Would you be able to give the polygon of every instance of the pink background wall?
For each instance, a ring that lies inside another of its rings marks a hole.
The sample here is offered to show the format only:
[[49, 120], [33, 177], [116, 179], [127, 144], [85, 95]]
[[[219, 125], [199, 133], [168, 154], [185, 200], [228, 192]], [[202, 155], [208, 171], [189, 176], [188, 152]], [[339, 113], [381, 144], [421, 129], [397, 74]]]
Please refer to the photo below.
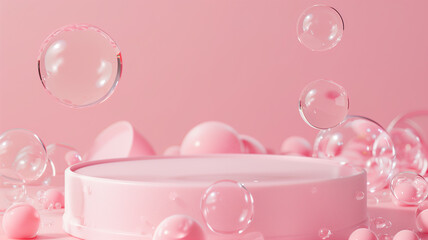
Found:
[[[258, 138], [267, 146], [277, 149], [287, 136], [298, 134], [312, 139], [316, 132], [304, 123], [297, 110], [298, 96], [306, 83], [319, 78], [332, 79], [347, 88], [351, 99], [351, 113], [363, 115], [374, 119], [386, 126], [393, 117], [406, 111], [428, 107], [427, 81], [428, 71], [428, 33], [426, 12], [428, 1], [378, 0], [374, 1], [346, 0], [314, 1], [304, 0], [184, 0], [116, 1], [0, 0], [0, 120], [0, 131], [18, 127], [34, 130], [47, 143], [59, 142], [71, 144], [84, 152], [99, 131], [116, 120], [129, 120], [151, 141], [157, 151], [162, 152], [167, 146], [180, 143], [185, 133], [197, 123], [207, 120], [218, 120], [226, 122], [241, 132]], [[95, 25], [109, 33], [121, 48], [124, 64], [122, 79], [112, 97], [100, 105], [84, 109], [67, 108], [54, 100], [43, 88], [38, 76], [36, 60], [41, 43], [53, 30], [70, 23], [87, 23]], [[344, 37], [335, 49], [325, 52], [311, 52], [298, 42], [296, 35], [296, 24], [299, 14], [308, 7], [318, 3], [326, 3], [338, 9], [345, 21]]]

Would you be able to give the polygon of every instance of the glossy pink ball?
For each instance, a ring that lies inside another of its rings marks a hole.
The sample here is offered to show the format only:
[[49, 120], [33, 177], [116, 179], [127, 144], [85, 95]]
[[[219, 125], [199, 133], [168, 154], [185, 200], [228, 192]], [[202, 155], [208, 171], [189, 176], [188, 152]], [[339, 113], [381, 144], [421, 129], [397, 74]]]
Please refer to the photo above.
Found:
[[417, 191], [416, 187], [412, 185], [413, 184], [406, 182], [402, 182], [404, 183], [397, 184], [395, 188], [393, 189], [393, 193], [396, 197], [399, 202], [400, 203], [404, 204], [407, 202], [414, 202], [414, 200], [417, 196]]
[[40, 218], [39, 214], [35, 208], [31, 205], [26, 203], [22, 203], [16, 204], [8, 208], [3, 217], [3, 229], [6, 236], [11, 239], [23, 239], [34, 238], [37, 234], [40, 222]]
[[289, 137], [282, 143], [280, 152], [282, 153], [280, 154], [290, 155], [311, 156], [312, 154], [312, 147], [309, 141], [302, 137], [298, 136], [292, 136], [290, 137]]
[[419, 232], [424, 233], [428, 233], [428, 210], [424, 210], [418, 214], [416, 218], [416, 225], [419, 231]]
[[244, 148], [244, 152], [246, 153], [255, 154], [266, 154], [267, 152], [266, 148], [256, 139], [250, 136], [244, 135], [240, 135], [240, 138], [242, 142]]
[[401, 230], [394, 236], [393, 240], [419, 240], [419, 237], [413, 231], [407, 230]]
[[54, 189], [50, 189], [45, 192], [45, 193], [43, 201], [43, 207], [44, 209], [59, 208], [64, 208], [64, 195], [59, 191]]
[[428, 183], [423, 176], [419, 175], [414, 172], [400, 172], [393, 177], [390, 183], [390, 188], [391, 192], [397, 201], [396, 202], [401, 205], [413, 205], [415, 206], [423, 202], [428, 196]]
[[166, 149], [163, 154], [165, 156], [176, 156], [180, 155], [180, 146], [173, 145], [175, 146], [171, 146]]
[[360, 228], [351, 233], [349, 240], [378, 240], [377, 236], [370, 230], [366, 228]]
[[165, 219], [159, 224], [154, 233], [153, 240], [204, 240], [205, 236], [202, 227], [192, 218], [185, 215], [174, 215]]
[[180, 150], [181, 155], [215, 154], [228, 153], [243, 153], [243, 146], [238, 133], [231, 127], [223, 123], [211, 121], [212, 122], [205, 122], [198, 125], [189, 131], [187, 135], [183, 139]]

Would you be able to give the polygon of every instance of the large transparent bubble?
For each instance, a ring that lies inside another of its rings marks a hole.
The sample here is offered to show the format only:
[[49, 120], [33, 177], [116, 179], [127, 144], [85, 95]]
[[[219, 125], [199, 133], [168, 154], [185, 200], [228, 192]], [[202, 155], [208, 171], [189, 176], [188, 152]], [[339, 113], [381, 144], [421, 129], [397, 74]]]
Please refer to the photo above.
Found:
[[36, 134], [24, 129], [11, 129], [0, 135], [0, 176], [10, 181], [13, 181], [29, 183], [38, 179], [44, 172], [48, 163], [47, 153], [44, 144]]
[[51, 94], [61, 102], [72, 107], [83, 107], [103, 102], [112, 94], [120, 78], [122, 69], [122, 60], [121, 53], [115, 42], [104, 32], [96, 27], [88, 25], [76, 25], [64, 26], [52, 33], [43, 43], [38, 61], [39, 74], [44, 87]]
[[395, 169], [395, 151], [393, 143], [390, 137], [384, 129], [377, 123], [367, 118], [355, 116], [349, 116], [343, 123], [336, 127], [326, 130], [320, 131], [314, 143], [314, 157], [333, 159], [340, 161], [347, 162], [355, 166], [366, 169], [368, 181], [368, 190], [372, 192], [384, 188], [394, 173]]
[[241, 233], [248, 227], [252, 220], [254, 212], [253, 198], [249, 191], [241, 184], [232, 180], [222, 180], [213, 184], [206, 190], [201, 202], [201, 208], [202, 214], [207, 225], [214, 232], [225, 234], [232, 234]]

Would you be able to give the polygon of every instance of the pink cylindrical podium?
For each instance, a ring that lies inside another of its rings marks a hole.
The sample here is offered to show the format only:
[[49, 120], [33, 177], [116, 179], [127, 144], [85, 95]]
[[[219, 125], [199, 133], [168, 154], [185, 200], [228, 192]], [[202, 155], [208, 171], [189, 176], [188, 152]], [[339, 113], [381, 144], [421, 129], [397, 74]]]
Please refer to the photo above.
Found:
[[163, 219], [176, 214], [184, 214], [196, 219], [203, 227], [208, 240], [236, 240], [236, 236], [222, 235], [211, 232], [204, 222], [200, 208], [200, 201], [207, 187], [219, 180], [230, 179], [244, 184], [254, 198], [254, 218], [248, 229], [243, 233], [260, 232], [266, 240], [308, 240], [319, 239], [320, 230], [331, 230], [331, 239], [347, 239], [350, 233], [358, 227], [365, 226], [367, 221], [366, 192], [366, 175], [364, 171], [334, 161], [291, 156], [259, 155], [208, 155], [210, 156], [175, 157], [105, 160], [81, 163], [66, 170], [64, 228], [66, 232], [76, 237], [89, 240], [102, 239], [129, 240], [151, 240], [155, 228]]

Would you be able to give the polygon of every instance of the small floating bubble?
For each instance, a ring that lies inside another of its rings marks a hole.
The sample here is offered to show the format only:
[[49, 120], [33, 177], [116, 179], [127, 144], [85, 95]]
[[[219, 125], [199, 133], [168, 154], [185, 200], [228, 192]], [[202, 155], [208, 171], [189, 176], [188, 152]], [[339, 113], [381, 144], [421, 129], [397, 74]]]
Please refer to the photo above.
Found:
[[201, 201], [201, 208], [202, 214], [207, 225], [212, 231], [219, 233], [228, 234], [241, 233], [248, 227], [252, 220], [254, 211], [253, 198], [249, 191], [241, 184], [232, 180], [221, 180], [208, 187]]
[[325, 239], [329, 239], [332, 235], [332, 233], [330, 229], [326, 228], [323, 228], [319, 230], [318, 234], [320, 238], [324, 240]]

